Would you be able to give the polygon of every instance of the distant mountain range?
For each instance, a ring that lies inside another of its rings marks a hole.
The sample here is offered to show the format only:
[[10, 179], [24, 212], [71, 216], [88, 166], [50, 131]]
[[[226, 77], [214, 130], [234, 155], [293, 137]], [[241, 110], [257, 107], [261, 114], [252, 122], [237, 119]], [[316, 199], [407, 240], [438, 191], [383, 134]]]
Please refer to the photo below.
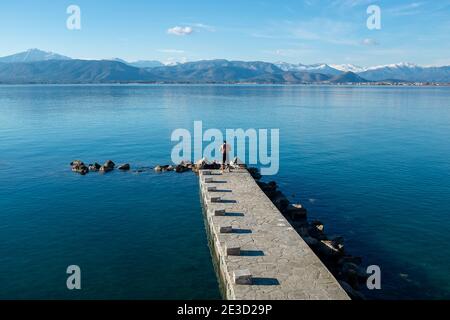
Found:
[[71, 58], [61, 55], [55, 53], [42, 51], [38, 49], [29, 49], [27, 51], [8, 56], [0, 58], [0, 63], [13, 63], [28, 62], [32, 62], [52, 60], [70, 60]]
[[325, 83], [336, 84], [382, 82], [431, 82], [450, 83], [450, 66], [438, 67], [422, 67], [417, 65], [404, 63], [399, 64], [365, 68], [349, 64], [343, 65], [313, 64], [313, 65], [278, 63], [213, 60], [191, 62], [166, 65], [158, 61], [142, 61], [130, 62], [117, 58], [106, 60], [84, 60], [74, 59], [61, 55], [36, 49], [32, 49], [28, 51], [0, 58], [0, 83], [11, 84], [34, 83], [128, 83], [136, 82], [143, 83], [251, 83], [284, 84]]

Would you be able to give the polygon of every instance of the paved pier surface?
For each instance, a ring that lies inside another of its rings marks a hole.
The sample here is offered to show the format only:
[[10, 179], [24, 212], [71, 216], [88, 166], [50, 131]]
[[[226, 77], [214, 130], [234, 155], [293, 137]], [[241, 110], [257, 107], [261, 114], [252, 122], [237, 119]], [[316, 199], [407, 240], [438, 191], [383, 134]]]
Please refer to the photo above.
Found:
[[223, 174], [216, 170], [204, 170], [200, 172], [200, 185], [206, 213], [207, 223], [221, 279], [223, 283], [225, 298], [232, 300], [279, 300], [349, 300], [348, 296], [332, 275], [279, 211], [261, 190], [247, 170], [242, 169]]

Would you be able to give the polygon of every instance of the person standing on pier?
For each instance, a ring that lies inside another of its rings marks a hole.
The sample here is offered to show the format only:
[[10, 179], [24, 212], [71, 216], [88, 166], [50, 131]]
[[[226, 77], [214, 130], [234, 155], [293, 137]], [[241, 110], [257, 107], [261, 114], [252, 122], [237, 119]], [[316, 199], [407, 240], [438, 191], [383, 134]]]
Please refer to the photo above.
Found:
[[221, 167], [222, 173], [223, 173], [226, 168], [228, 168], [228, 172], [231, 172], [230, 167], [228, 163], [229, 161], [229, 154], [231, 151], [231, 146], [226, 142], [228, 141], [224, 141], [221, 147], [220, 146], [220, 150], [222, 154], [222, 169]]

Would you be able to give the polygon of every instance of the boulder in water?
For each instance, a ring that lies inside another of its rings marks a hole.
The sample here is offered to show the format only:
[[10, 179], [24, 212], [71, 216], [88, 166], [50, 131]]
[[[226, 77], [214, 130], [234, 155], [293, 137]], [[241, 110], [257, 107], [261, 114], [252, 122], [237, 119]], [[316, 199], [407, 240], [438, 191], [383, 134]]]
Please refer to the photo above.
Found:
[[167, 165], [159, 165], [154, 168], [154, 171], [159, 173], [163, 172], [172, 171], [174, 170], [173, 166]]
[[344, 281], [339, 281], [340, 286], [343, 288], [352, 300], [365, 300], [365, 297], [361, 293], [354, 289], [353, 289], [351, 285]]
[[357, 286], [359, 282], [363, 282], [367, 280], [368, 276], [368, 275], [363, 268], [362, 268], [358, 265], [351, 263], [344, 263], [341, 267], [341, 271], [343, 275], [347, 280], [350, 284], [354, 284], [354, 286]]
[[108, 168], [113, 169], [115, 168], [115, 164], [112, 160], [108, 160], [108, 162], [107, 160], [103, 166]]
[[101, 165], [96, 162], [97, 163], [91, 164], [89, 166], [89, 170], [93, 172], [96, 172], [100, 170], [101, 166]]
[[324, 232], [324, 224], [320, 221], [316, 220], [312, 222], [311, 225], [314, 228], [318, 231], [320, 232]]
[[361, 265], [362, 263], [362, 257], [352, 256], [348, 255], [350, 256], [345, 256], [341, 258], [338, 262], [338, 264], [342, 265], [346, 263], [352, 263], [357, 265]]
[[278, 191], [277, 190], [276, 194], [272, 200], [273, 204], [282, 212], [286, 210], [287, 209], [289, 205], [289, 201], [285, 195], [282, 192]]
[[73, 168], [73, 166], [77, 166], [84, 165], [83, 161], [79, 160], [75, 160], [70, 163], [70, 164]]
[[315, 247], [319, 245], [319, 240], [316, 239], [308, 236], [306, 237], [304, 237], [303, 240], [307, 243], [309, 247]]
[[319, 245], [319, 249], [322, 254], [327, 258], [336, 258], [342, 256], [344, 253], [344, 249], [343, 245], [337, 245], [337, 246], [332, 242], [334, 241], [326, 240], [321, 240]]
[[86, 175], [89, 171], [89, 168], [80, 160], [76, 160], [72, 162], [71, 161], [71, 165], [72, 171], [78, 173], [82, 175]]
[[180, 164], [175, 167], [175, 171], [178, 173], [182, 173], [186, 172], [190, 170], [189, 168], [181, 164]]
[[252, 167], [247, 169], [248, 171], [255, 180], [259, 180], [263, 177], [262, 176], [259, 169], [257, 168]]
[[131, 168], [132, 167], [128, 164], [123, 164], [119, 166], [118, 165], [118, 169], [124, 171], [129, 171]]
[[307, 210], [300, 204], [290, 204], [284, 212], [285, 215], [291, 219], [295, 221], [299, 220], [303, 220], [306, 219], [307, 215]]
[[104, 165], [100, 167], [99, 172], [103, 173], [107, 173], [108, 172], [113, 171], [113, 168]]

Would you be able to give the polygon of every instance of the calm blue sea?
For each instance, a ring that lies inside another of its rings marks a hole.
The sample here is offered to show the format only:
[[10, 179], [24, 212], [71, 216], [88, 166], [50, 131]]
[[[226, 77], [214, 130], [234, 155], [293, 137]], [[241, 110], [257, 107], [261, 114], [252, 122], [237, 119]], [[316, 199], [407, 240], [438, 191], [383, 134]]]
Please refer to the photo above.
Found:
[[[199, 198], [197, 180], [193, 174], [157, 174], [151, 171], [135, 173], [90, 174], [84, 177], [71, 173], [68, 165], [72, 160], [129, 162], [135, 167], [146, 167], [169, 162], [173, 144], [169, 137], [175, 128], [192, 129], [194, 120], [202, 120], [205, 128], [280, 128], [280, 173], [274, 178], [288, 196], [309, 208], [310, 218], [324, 221], [327, 233], [345, 236], [347, 251], [363, 257], [366, 265], [380, 265], [382, 272], [382, 291], [366, 292], [367, 297], [380, 299], [413, 298], [433, 299], [450, 297], [450, 88], [339, 87], [317, 86], [188, 86], [100, 85], [96, 86], [0, 86], [0, 298], [115, 299], [216, 299], [220, 295], [207, 243]], [[66, 268], [74, 263], [82, 269], [82, 291], [73, 292], [66, 289]]]

